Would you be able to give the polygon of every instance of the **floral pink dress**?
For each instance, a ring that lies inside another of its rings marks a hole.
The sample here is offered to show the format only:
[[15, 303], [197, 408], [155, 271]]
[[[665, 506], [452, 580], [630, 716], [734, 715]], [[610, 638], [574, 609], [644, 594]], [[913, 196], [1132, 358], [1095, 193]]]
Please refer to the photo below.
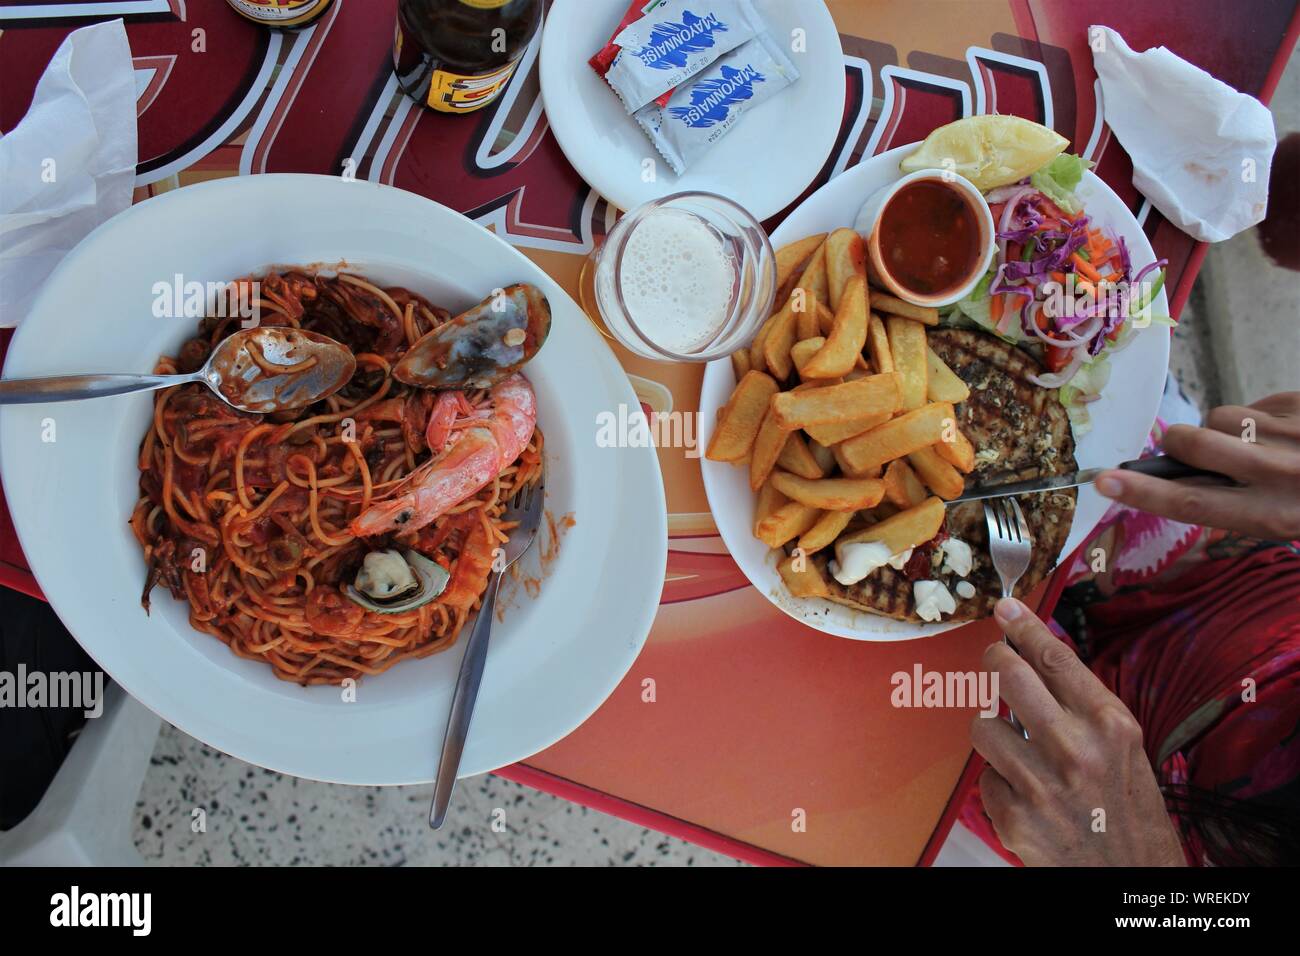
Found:
[[[1114, 505], [1091, 538], [1066, 562], [1067, 583], [1050, 624], [1136, 716], [1144, 730], [1144, 745], [1167, 797], [1191, 787], [1214, 800], [1243, 801], [1249, 812], [1300, 819], [1300, 797], [1300, 550], [1295, 542], [1267, 542], [1161, 518]], [[1257, 857], [1206, 845], [1202, 828], [1179, 816], [1178, 802], [1169, 806], [1184, 833], [1184, 845], [1190, 864], [1246, 863]], [[1001, 846], [974, 788], [963, 806], [960, 820], [1006, 858], [1019, 861]], [[1166, 426], [1158, 421], [1149, 448], [1154, 451]]]

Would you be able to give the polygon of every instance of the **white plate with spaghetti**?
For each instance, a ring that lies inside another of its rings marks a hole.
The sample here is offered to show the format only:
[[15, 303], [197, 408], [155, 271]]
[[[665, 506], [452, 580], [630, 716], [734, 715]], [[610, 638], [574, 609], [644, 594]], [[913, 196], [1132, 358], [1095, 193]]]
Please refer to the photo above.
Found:
[[[753, 536], [754, 499], [745, 469], [701, 457], [702, 474], [713, 517], [728, 550], [754, 586], [785, 613], [825, 633], [857, 640], [897, 641], [939, 634], [965, 622], [916, 623], [893, 619], [826, 600], [791, 597], [777, 571], [774, 553]], [[1155, 418], [1164, 384], [1170, 348], [1168, 329], [1155, 324], [1136, 333], [1127, 347], [1111, 353], [1111, 375], [1099, 398], [1089, 406], [1093, 428], [1079, 439], [1074, 452], [1079, 468], [1107, 467], [1138, 458]], [[867, 196], [902, 177], [898, 162], [917, 147], [913, 143], [864, 160], [822, 187], [793, 211], [770, 238], [775, 248], [809, 235], [852, 225]], [[1156, 258], [1144, 232], [1124, 203], [1101, 179], [1088, 171], [1076, 192], [1089, 216], [1125, 240], [1135, 263], [1149, 263]], [[700, 400], [701, 445], [706, 447], [713, 433], [717, 412], [734, 390], [735, 376], [730, 358], [707, 365]], [[1090, 486], [1080, 487], [1070, 533], [1056, 560], [1062, 560], [1081, 544], [1103, 516], [1110, 503]], [[1167, 315], [1168, 305], [1163, 288], [1154, 300], [1154, 312]]]
[[[656, 613], [666, 561], [666, 516], [661, 476], [653, 448], [598, 449], [593, 424], [599, 413], [636, 402], [630, 384], [608, 348], [567, 294], [526, 257], [486, 230], [436, 203], [391, 187], [321, 176], [268, 175], [225, 179], [183, 188], [139, 204], [96, 230], [56, 269], [13, 339], [4, 369], [6, 378], [89, 372], [151, 372], [160, 355], [173, 355], [195, 332], [196, 318], [155, 318], [156, 284], [222, 282], [281, 266], [332, 263], [381, 287], [404, 287], [455, 314], [512, 283], [531, 283], [546, 295], [553, 313], [549, 339], [523, 370], [537, 397], [537, 426], [543, 431], [548, 522], [524, 560], [519, 581], [506, 581], [460, 774], [474, 775], [526, 758], [572, 732], [612, 693], [639, 653]], [[246, 659], [189, 623], [190, 604], [156, 588], [148, 616], [140, 603], [146, 561], [128, 523], [141, 490], [137, 457], [154, 413], [151, 394], [0, 409], [0, 462], [7, 497], [27, 559], [46, 596], [69, 630], [113, 679], [161, 717], [217, 749], [273, 770], [326, 781], [377, 786], [431, 781], [467, 630], [449, 649], [352, 680], [305, 686], [277, 678], [265, 659]]]
[[800, 74], [798, 81], [740, 119], [732, 129], [680, 175], [673, 172], [603, 78], [587, 62], [606, 44], [628, 6], [627, 0], [556, 0], [546, 14], [540, 58], [540, 81], [548, 121], [567, 159], [583, 178], [620, 209], [629, 210], [649, 200], [684, 191], [714, 192], [736, 201], [761, 221], [785, 209], [814, 180], [830, 153], [839, 131], [845, 96], [845, 75], [841, 42], [832, 17], [822, 0], [754, 0], [771, 36], [784, 47]]

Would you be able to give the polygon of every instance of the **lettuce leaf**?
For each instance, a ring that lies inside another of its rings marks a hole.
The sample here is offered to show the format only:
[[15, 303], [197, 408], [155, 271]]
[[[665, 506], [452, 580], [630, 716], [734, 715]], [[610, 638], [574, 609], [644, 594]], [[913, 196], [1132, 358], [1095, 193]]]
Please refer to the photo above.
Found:
[[1074, 195], [1074, 191], [1082, 180], [1083, 172], [1095, 164], [1076, 155], [1063, 153], [1054, 158], [1051, 162], [1031, 175], [1030, 180], [1032, 186], [1045, 194], [1065, 212], [1073, 216], [1082, 211], [1082, 205]]
[[954, 309], [979, 327], [996, 335], [1005, 340], [1013, 343], [1018, 341], [1019, 335], [1018, 325], [1013, 325], [1011, 335], [1002, 335], [997, 332], [991, 316], [991, 297], [989, 290], [996, 274], [996, 266], [987, 272], [967, 296], [956, 303]]
[[1088, 405], [1099, 397], [1111, 374], [1111, 366], [1107, 355], [1103, 353], [1080, 367], [1071, 380], [1059, 389], [1059, 398], [1066, 410], [1076, 439], [1090, 431], [1092, 426]]

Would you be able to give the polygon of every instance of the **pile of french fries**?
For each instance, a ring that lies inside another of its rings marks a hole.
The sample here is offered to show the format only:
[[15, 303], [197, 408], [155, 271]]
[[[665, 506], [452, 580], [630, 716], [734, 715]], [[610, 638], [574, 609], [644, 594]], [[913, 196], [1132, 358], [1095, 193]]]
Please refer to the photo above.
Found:
[[827, 581], [810, 555], [841, 542], [883, 541], [894, 555], [932, 540], [943, 522], [944, 500], [958, 497], [975, 462], [975, 449], [957, 427], [954, 405], [970, 396], [963, 381], [926, 345], [926, 329], [938, 324], [937, 309], [915, 306], [885, 293], [868, 273], [863, 238], [846, 227], [796, 241], [777, 250], [777, 306], [748, 347], [731, 355], [738, 385], [722, 409], [705, 454], [711, 460], [748, 465], [750, 487], [757, 495], [754, 535], [771, 548], [789, 550], [777, 569], [795, 597], [826, 597]]

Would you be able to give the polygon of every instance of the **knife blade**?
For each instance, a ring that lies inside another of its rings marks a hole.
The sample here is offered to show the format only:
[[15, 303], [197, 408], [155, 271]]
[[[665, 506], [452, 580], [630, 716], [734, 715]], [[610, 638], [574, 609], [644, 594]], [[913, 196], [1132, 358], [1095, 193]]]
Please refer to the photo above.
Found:
[[[953, 504], [968, 501], [1013, 495], [1036, 493], [1073, 487], [1091, 483], [1107, 468], [1091, 468], [1061, 475], [993, 485], [972, 489], [952, 500]], [[1169, 456], [1154, 456], [1147, 458], [1120, 463], [1116, 468], [1144, 474], [1168, 480], [1176, 480], [1186, 478], [1206, 478], [1229, 484], [1236, 484], [1229, 476], [1188, 465]]]

